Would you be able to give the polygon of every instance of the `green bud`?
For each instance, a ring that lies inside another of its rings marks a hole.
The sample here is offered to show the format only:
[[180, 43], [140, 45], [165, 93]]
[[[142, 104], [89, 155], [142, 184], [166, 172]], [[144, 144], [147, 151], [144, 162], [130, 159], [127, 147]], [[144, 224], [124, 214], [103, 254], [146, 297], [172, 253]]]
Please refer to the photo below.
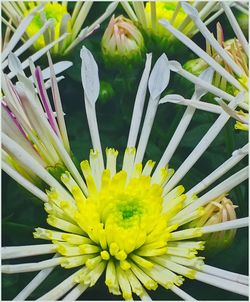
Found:
[[[234, 205], [231, 200], [222, 195], [216, 199], [208, 203], [204, 208], [204, 214], [199, 218], [193, 221], [189, 225], [189, 227], [199, 227], [211, 225], [220, 223], [236, 219], [235, 207], [238, 207]], [[202, 240], [206, 241], [205, 245], [206, 247], [205, 252], [208, 256], [212, 256], [218, 253], [228, 247], [232, 243], [236, 233], [236, 230], [228, 230], [226, 231], [222, 231], [213, 233], [209, 233], [202, 236]]]
[[126, 64], [134, 62], [141, 61], [144, 53], [144, 40], [142, 35], [138, 28], [134, 25], [132, 21], [121, 15], [115, 18], [113, 15], [103, 36], [101, 44], [104, 59], [108, 65], [112, 64], [112, 68], [115, 65]]

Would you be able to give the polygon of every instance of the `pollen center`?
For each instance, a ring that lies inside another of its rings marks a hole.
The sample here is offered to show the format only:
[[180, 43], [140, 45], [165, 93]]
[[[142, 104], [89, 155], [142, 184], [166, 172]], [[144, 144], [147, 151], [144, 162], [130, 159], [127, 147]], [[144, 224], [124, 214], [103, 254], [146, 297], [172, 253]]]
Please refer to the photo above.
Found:
[[128, 202], [125, 204], [119, 205], [118, 208], [118, 212], [119, 210], [122, 216], [122, 219], [126, 221], [135, 216], [140, 214], [140, 211], [138, 203], [131, 201], [133, 202]]
[[[102, 230], [98, 235], [102, 233], [102, 242], [104, 237], [106, 241], [101, 248], [110, 252], [116, 259], [120, 260], [120, 254], [123, 253], [126, 259], [128, 254], [141, 247], [147, 240], [147, 238], [161, 220], [165, 220], [162, 210], [162, 190], [160, 186], [156, 184], [151, 184], [151, 176], [136, 175], [138, 177], [129, 177], [127, 172], [123, 170], [117, 173], [112, 178], [109, 170], [104, 170], [102, 177], [101, 189], [98, 191], [97, 186], [93, 186], [94, 179], [90, 176], [87, 177], [87, 183], [92, 189], [81, 210], [77, 217], [80, 224], [91, 239], [93, 233]], [[113, 251], [114, 243], [117, 248], [116, 252]], [[101, 237], [97, 241], [101, 242]]]

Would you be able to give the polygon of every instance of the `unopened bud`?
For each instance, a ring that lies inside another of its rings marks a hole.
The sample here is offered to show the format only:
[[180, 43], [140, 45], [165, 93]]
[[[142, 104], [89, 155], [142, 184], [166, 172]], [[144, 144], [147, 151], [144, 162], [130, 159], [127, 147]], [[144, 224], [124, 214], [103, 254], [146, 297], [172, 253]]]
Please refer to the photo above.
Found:
[[[211, 201], [205, 206], [204, 210], [204, 214], [199, 218], [193, 221], [190, 225], [192, 227], [199, 227], [217, 224], [228, 221], [236, 219], [236, 215], [235, 210], [236, 207], [231, 200], [222, 195], [216, 199]], [[236, 234], [236, 230], [232, 229], [234, 230], [229, 230], [216, 232], [203, 235], [202, 239], [206, 242], [205, 245], [205, 251], [207, 255], [211, 256], [216, 254], [227, 247], [231, 244]]]
[[127, 64], [128, 62], [140, 60], [144, 52], [144, 40], [142, 35], [138, 28], [134, 25], [132, 21], [121, 15], [117, 17], [112, 17], [102, 39], [102, 50], [104, 58], [107, 63], [117, 64]]

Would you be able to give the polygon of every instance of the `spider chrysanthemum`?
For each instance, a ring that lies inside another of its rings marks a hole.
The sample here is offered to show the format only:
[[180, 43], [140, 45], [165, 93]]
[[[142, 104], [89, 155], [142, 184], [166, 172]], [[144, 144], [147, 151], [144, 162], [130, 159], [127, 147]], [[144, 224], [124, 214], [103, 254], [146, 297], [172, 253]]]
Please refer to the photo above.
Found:
[[[148, 291], [154, 290], [160, 285], [186, 300], [195, 299], [180, 288], [185, 278], [195, 279], [246, 296], [248, 292], [248, 280], [246, 276], [205, 265], [198, 253], [205, 246], [200, 237], [205, 234], [245, 227], [248, 223], [247, 217], [210, 225], [189, 227], [189, 223], [201, 217], [204, 213], [204, 206], [221, 195], [225, 195], [248, 177], [247, 168], [243, 168], [198, 197], [195, 196], [206, 189], [247, 155], [247, 145], [235, 151], [230, 158], [185, 194], [182, 179], [213, 141], [230, 117], [225, 111], [221, 114], [187, 158], [183, 162], [176, 172], [168, 168], [168, 164], [194, 114], [194, 108], [187, 108], [159, 163], [154, 168], [154, 162], [150, 160], [144, 164], [144, 157], [154, 119], [161, 95], [168, 85], [170, 77], [170, 69], [177, 63], [169, 61], [165, 53], [158, 59], [151, 70], [152, 55], [148, 54], [136, 98], [128, 138], [127, 146], [123, 158], [118, 159], [118, 151], [112, 148], [107, 148], [105, 161], [103, 154], [99, 133], [95, 106], [100, 90], [98, 67], [90, 51], [84, 46], [81, 51], [82, 65], [81, 72], [87, 118], [93, 148], [90, 152], [89, 160], [83, 160], [79, 166], [74, 164], [66, 130], [59, 91], [51, 58], [48, 54], [51, 79], [52, 97], [56, 113], [53, 112], [43, 79], [41, 70], [30, 62], [33, 81], [26, 77], [14, 54], [9, 55], [9, 62], [15, 71], [19, 81], [15, 86], [7, 76], [3, 74], [3, 86], [4, 96], [2, 100], [3, 128], [2, 138], [3, 169], [20, 184], [44, 202], [45, 209], [48, 214], [47, 222], [52, 228], [36, 228], [34, 238], [49, 240], [48, 244], [3, 247], [1, 256], [5, 260], [33, 256], [55, 254], [52, 258], [32, 263], [13, 264], [9, 263], [2, 265], [2, 272], [7, 274], [36, 271], [40, 271], [35, 277], [14, 299], [21, 300], [28, 298], [51, 272], [55, 267], [60, 266], [70, 271], [70, 275], [57, 285], [43, 294], [38, 300], [75, 300], [89, 287], [93, 287], [102, 275], [110, 292], [115, 295], [121, 295], [126, 299], [133, 299], [135, 294], [143, 300], [150, 299]], [[198, 79], [198, 84], [205, 82], [207, 87], [196, 85], [194, 95], [197, 102], [208, 91], [215, 91], [210, 82], [214, 73], [208, 68]], [[150, 95], [141, 131], [140, 126], [147, 89]], [[178, 95], [168, 95], [163, 98], [178, 98]], [[233, 98], [231, 106], [237, 101]], [[220, 96], [222, 90], [216, 90]]]
[[122, 294], [125, 299], [132, 299], [132, 292], [139, 296], [143, 295], [143, 286], [149, 290], [155, 290], [159, 284], [167, 288], [182, 284], [184, 276], [193, 279], [196, 272], [190, 266], [200, 268], [203, 263], [202, 258], [196, 256], [197, 251], [204, 248], [204, 243], [198, 240], [190, 241], [185, 240], [203, 234], [198, 228], [182, 233], [173, 232], [178, 228], [179, 224], [201, 215], [202, 211], [200, 208], [190, 216], [175, 221], [174, 217], [183, 207], [183, 203], [186, 198], [183, 186], [178, 186], [167, 194], [163, 194], [163, 187], [174, 171], [162, 168], [154, 178], [150, 176], [155, 163], [149, 160], [143, 168], [141, 163], [133, 164], [136, 152], [135, 148], [127, 148], [124, 156], [122, 170], [116, 173], [116, 158], [118, 153], [115, 149], [106, 149], [107, 159], [106, 166], [102, 173], [100, 166], [100, 154], [92, 150], [90, 154], [90, 161], [81, 162], [81, 168], [86, 180], [88, 191], [87, 198], [68, 172], [62, 174], [61, 180], [73, 196], [73, 199], [69, 199], [56, 190], [48, 191], [49, 202], [45, 204], [45, 208], [49, 215], [47, 221], [50, 225], [57, 228], [60, 232], [38, 228], [34, 234], [36, 238], [52, 240], [53, 244], [53, 249], [59, 253], [60, 257], [56, 259], [64, 267], [69, 268], [86, 264], [85, 268], [75, 274], [75, 281], [92, 287], [104, 271], [106, 275], [105, 282], [112, 294]]

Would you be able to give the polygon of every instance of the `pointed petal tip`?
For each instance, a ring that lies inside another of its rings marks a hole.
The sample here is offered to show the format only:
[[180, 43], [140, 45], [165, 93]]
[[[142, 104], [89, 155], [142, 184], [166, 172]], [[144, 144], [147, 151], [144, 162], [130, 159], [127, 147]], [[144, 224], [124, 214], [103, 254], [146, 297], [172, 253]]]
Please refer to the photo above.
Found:
[[212, 82], [213, 75], [214, 73], [214, 69], [211, 67], [209, 67], [205, 69], [199, 76], [199, 78], [210, 83]]
[[21, 62], [17, 56], [12, 52], [10, 52], [8, 56], [8, 66], [10, 70], [16, 74], [21, 73], [23, 73], [23, 70]]
[[80, 58], [83, 59], [87, 56], [86, 55], [90, 53], [92, 55], [91, 53], [88, 49], [88, 48], [83, 45], [80, 51]]
[[168, 85], [170, 77], [170, 73], [169, 62], [167, 57], [165, 53], [163, 53], [158, 59], [155, 64], [150, 75], [148, 83], [148, 86], [150, 94], [153, 99], [157, 99], [160, 95], [166, 88]]
[[[211, 67], [207, 67], [199, 76], [199, 78], [204, 81], [205, 81], [210, 84], [212, 83], [214, 73], [214, 69]], [[204, 88], [200, 87], [199, 85], [195, 85], [195, 90], [194, 97], [197, 99], [201, 99], [208, 91]]]
[[115, 2], [117, 1], [115, 1], [110, 4], [109, 5], [106, 10], [106, 12], [109, 12], [111, 14], [115, 9], [119, 3], [119, 1]]

